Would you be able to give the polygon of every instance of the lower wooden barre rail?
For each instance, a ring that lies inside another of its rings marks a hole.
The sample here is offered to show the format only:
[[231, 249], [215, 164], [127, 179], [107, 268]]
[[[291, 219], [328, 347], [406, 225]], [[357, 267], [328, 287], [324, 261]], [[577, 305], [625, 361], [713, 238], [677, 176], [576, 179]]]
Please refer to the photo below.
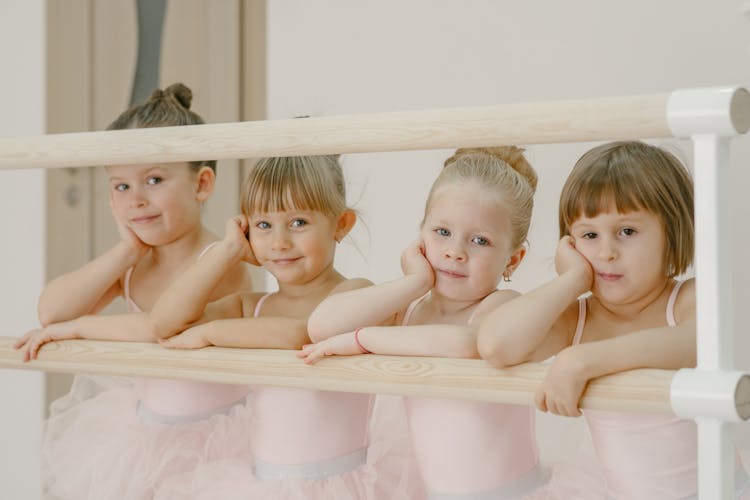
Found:
[[[20, 352], [12, 348], [16, 338], [0, 337], [0, 367], [48, 371], [167, 378], [258, 385], [267, 385], [338, 391], [413, 395], [517, 404], [532, 404], [535, 390], [547, 371], [547, 366], [542, 364], [528, 364], [506, 369], [497, 369], [482, 360], [372, 355], [326, 358], [310, 367], [295, 356], [295, 351], [259, 349], [234, 349], [213, 347], [197, 350], [169, 350], [155, 344], [144, 343], [72, 340], [46, 344], [39, 353], [39, 359], [28, 363], [22, 362]], [[582, 401], [583, 408], [662, 413], [672, 413], [669, 401], [670, 385], [674, 371], [642, 369], [599, 378], [590, 383]]]

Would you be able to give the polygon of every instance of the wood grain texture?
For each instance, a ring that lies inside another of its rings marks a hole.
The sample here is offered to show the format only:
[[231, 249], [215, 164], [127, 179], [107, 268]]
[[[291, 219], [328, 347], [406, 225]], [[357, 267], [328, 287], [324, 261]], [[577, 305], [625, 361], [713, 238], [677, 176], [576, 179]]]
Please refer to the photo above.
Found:
[[616, 140], [621, 139], [672, 137], [666, 119], [667, 94], [584, 100], [560, 101], [463, 108], [311, 118], [300, 120], [289, 119], [113, 131], [50, 135], [27, 138], [8, 138], [0, 141], [0, 168], [57, 168], [61, 167], [183, 161], [210, 158], [218, 159], [433, 149], [459, 147]]
[[[294, 355], [296, 351], [248, 349], [208, 348], [197, 350], [167, 350], [155, 344], [80, 340], [46, 343], [36, 361], [23, 363], [19, 352], [13, 349], [14, 338], [0, 337], [0, 368], [6, 368], [129, 376], [156, 377], [217, 382], [294, 387], [337, 391], [413, 395], [517, 404], [531, 404], [536, 387], [543, 379], [548, 366], [541, 364], [527, 364], [507, 369], [496, 369], [483, 360], [365, 355], [324, 359], [312, 366], [306, 365]], [[641, 369], [599, 378], [591, 382], [582, 401], [583, 408], [662, 413], [673, 413], [668, 400], [673, 371]]]

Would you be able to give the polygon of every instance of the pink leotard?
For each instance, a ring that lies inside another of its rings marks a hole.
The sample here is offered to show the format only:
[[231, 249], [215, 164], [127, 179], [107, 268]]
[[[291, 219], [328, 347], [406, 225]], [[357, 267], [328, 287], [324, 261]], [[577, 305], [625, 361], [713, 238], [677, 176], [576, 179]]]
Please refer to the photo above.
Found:
[[[695, 498], [697, 491], [697, 433], [694, 421], [681, 419], [668, 415], [617, 412], [596, 410], [583, 410], [596, 452], [602, 466], [607, 484], [608, 496], [619, 499], [682, 499]], [[667, 304], [665, 321], [668, 326], [676, 326], [674, 315], [674, 305], [683, 281], [674, 286]], [[580, 298], [579, 303], [579, 315], [573, 345], [580, 343], [583, 334], [586, 317], [586, 298]], [[747, 481], [744, 470], [738, 470], [738, 486]]]
[[[488, 403], [417, 397], [407, 397], [405, 400], [414, 453], [431, 499], [494, 499], [517, 498], [534, 491], [546, 482], [547, 472], [539, 465], [534, 423], [534, 409], [530, 406]], [[401, 324], [407, 326], [413, 310], [427, 295], [411, 303]]]
[[[253, 389], [251, 439], [255, 460], [255, 476], [261, 479], [300, 478], [321, 479], [331, 475], [345, 474], [364, 464], [367, 456], [368, 430], [373, 403], [373, 395], [320, 391], [292, 388], [260, 386]], [[259, 300], [254, 313], [255, 318], [259, 315], [263, 303], [272, 294], [267, 294]]]
[[[249, 392], [248, 386], [192, 381], [184, 381], [161, 379], [134, 379], [134, 387], [139, 399], [138, 413], [142, 421], [170, 424], [204, 419], [215, 413], [227, 413], [234, 405], [243, 401]], [[128, 312], [142, 312], [141, 308], [133, 301], [130, 292], [130, 278], [134, 268], [129, 268], [123, 280], [124, 298]], [[203, 249], [198, 258], [199, 259], [218, 242], [214, 242]]]

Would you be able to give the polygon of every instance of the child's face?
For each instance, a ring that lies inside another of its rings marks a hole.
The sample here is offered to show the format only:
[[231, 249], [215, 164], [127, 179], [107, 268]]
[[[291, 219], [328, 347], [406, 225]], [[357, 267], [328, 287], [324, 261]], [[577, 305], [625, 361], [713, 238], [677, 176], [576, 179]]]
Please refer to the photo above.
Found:
[[332, 266], [335, 252], [336, 239], [336, 222], [321, 212], [308, 210], [290, 210], [284, 211], [252, 214], [249, 218], [249, 236], [252, 249], [257, 260], [264, 267], [282, 284], [305, 284], [322, 274], [328, 268]]
[[478, 184], [472, 183], [449, 183], [435, 192], [421, 230], [426, 256], [435, 273], [435, 290], [442, 295], [455, 300], [479, 300], [495, 290], [510, 259], [512, 251], [511, 224], [508, 212], [503, 203], [498, 201], [497, 197]]
[[126, 165], [106, 167], [109, 174], [109, 191], [111, 207], [115, 217], [119, 223], [131, 229], [144, 243], [154, 246], [162, 245], [173, 241], [200, 224], [200, 201], [197, 195], [198, 187], [197, 175], [185, 162], [164, 164]]
[[661, 290], [667, 277], [665, 265], [665, 250], [666, 246], [665, 231], [659, 218], [650, 212], [639, 210], [620, 214], [613, 205], [607, 211], [590, 218], [583, 216], [574, 221], [570, 228], [570, 232], [575, 241], [576, 248], [590, 263], [594, 271], [594, 281], [592, 291], [600, 300], [615, 304], [626, 304], [642, 298], [655, 290]]

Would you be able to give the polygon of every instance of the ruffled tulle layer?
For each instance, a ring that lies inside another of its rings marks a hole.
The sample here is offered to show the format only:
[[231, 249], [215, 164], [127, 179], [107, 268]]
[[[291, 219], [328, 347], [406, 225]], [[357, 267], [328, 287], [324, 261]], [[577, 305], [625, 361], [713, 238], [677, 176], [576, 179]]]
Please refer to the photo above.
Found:
[[176, 424], [146, 423], [137, 415], [138, 399], [131, 384], [123, 381], [110, 384], [94, 380], [77, 380], [71, 393], [54, 404], [45, 427], [43, 450], [43, 477], [46, 498], [83, 500], [88, 499], [117, 499], [132, 500], [151, 499], [164, 480], [172, 476], [189, 473], [204, 464], [223, 459], [243, 460], [250, 464], [250, 445], [248, 437], [249, 407], [246, 401], [233, 407], [225, 414], [217, 414], [205, 419]]
[[173, 477], [163, 483], [155, 497], [160, 500], [267, 499], [286, 500], [417, 500], [425, 498], [422, 485], [411, 455], [404, 409], [400, 398], [379, 395], [370, 425], [370, 441], [365, 462], [350, 472], [321, 479], [280, 479], [264, 480], [254, 477], [252, 464], [238, 460], [226, 460], [203, 464], [193, 473]]

